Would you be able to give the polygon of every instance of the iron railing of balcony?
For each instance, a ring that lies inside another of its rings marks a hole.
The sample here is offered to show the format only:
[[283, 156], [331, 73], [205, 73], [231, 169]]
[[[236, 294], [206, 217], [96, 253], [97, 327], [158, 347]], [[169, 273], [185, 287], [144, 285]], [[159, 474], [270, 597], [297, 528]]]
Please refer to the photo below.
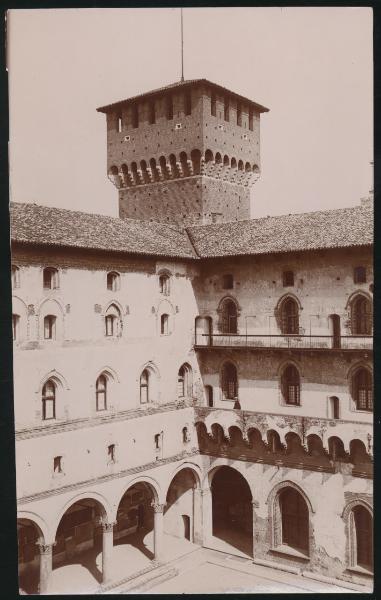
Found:
[[196, 333], [195, 338], [195, 345], [199, 347], [205, 346], [222, 347], [283, 348], [288, 349], [339, 349], [350, 350], [354, 349], [365, 350], [372, 350], [373, 346], [373, 340], [372, 336], [364, 336], [354, 335], [337, 337], [329, 335], [291, 335], [265, 334], [261, 335], [251, 334], [214, 334]]

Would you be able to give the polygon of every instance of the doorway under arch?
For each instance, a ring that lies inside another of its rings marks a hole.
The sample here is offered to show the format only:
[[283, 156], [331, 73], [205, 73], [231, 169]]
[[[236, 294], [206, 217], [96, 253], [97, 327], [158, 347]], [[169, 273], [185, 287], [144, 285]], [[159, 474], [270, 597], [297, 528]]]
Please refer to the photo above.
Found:
[[200, 526], [201, 520], [201, 505], [197, 503], [196, 490], [199, 486], [198, 477], [191, 468], [185, 467], [178, 472], [173, 478], [168, 488], [164, 513], [164, 530], [166, 534], [191, 542], [198, 543], [201, 536]]
[[215, 472], [211, 483], [212, 501], [212, 519], [213, 537], [223, 541], [226, 544], [251, 557], [253, 556], [253, 519], [252, 496], [250, 488], [245, 478], [236, 470], [228, 466], [221, 466]]

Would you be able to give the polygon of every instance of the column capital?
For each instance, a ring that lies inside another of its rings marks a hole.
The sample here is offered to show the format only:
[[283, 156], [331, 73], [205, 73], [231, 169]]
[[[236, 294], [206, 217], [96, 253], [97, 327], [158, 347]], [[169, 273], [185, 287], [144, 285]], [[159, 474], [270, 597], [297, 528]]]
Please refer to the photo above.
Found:
[[258, 501], [257, 500], [253, 500], [251, 501], [253, 509], [258, 508], [259, 508], [260, 505]]
[[102, 521], [101, 524], [102, 529], [103, 533], [105, 533], [112, 532], [114, 527], [117, 523], [117, 521], [112, 522], [108, 522]]
[[205, 495], [211, 494], [211, 488], [204, 488], [206, 489], [201, 489], [201, 495], [203, 496], [207, 496]]
[[41, 555], [47, 555], [52, 554], [53, 548], [56, 544], [56, 542], [49, 544], [44, 543], [42, 540], [38, 540], [35, 544], [39, 547], [39, 551]]
[[151, 504], [152, 509], [153, 507], [154, 513], [164, 513], [165, 503], [160, 503], [156, 501], [152, 501]]

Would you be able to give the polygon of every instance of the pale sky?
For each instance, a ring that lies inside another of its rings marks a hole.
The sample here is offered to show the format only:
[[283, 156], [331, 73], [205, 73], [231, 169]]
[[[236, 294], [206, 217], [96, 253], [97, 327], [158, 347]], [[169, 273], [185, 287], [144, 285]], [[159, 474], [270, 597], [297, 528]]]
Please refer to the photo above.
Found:
[[[372, 187], [373, 115], [372, 12], [370, 8], [321, 8], [184, 8], [184, 49], [185, 79], [207, 78], [268, 107], [271, 111], [261, 116], [261, 178], [252, 189], [252, 217], [357, 205]], [[121, 9], [89, 9], [11, 10], [8, 14], [8, 52], [10, 103], [10, 145], [11, 201], [28, 202], [118, 216], [118, 193], [106, 176], [106, 116], [95, 111], [98, 107], [180, 80], [180, 10], [172, 8]]]

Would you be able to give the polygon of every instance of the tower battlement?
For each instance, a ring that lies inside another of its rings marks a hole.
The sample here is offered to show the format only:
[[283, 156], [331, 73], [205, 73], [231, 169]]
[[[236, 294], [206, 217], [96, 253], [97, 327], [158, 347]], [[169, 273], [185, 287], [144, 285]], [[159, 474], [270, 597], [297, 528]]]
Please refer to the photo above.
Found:
[[199, 79], [177, 83], [133, 98], [99, 108], [107, 117], [107, 163], [108, 175], [119, 191], [119, 217], [177, 223], [182, 225], [232, 221], [250, 218], [250, 188], [260, 176], [260, 114], [269, 109], [204, 79]]

